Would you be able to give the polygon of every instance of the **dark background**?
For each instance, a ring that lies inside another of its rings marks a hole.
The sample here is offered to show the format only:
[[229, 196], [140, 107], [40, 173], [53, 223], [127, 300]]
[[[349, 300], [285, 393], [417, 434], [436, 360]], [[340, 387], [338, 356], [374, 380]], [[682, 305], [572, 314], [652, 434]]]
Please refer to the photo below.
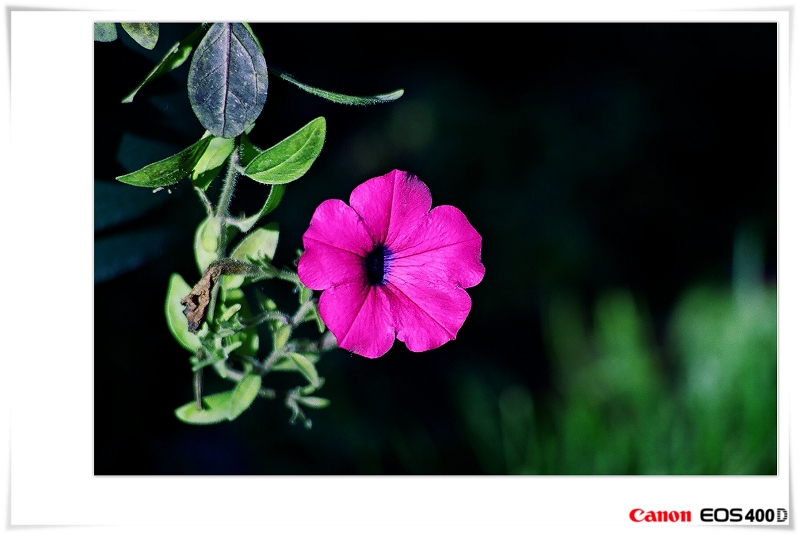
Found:
[[[333, 401], [325, 410], [309, 410], [313, 429], [288, 424], [289, 411], [276, 402], [260, 399], [235, 422], [201, 428], [180, 423], [172, 411], [192, 399], [189, 356], [172, 338], [164, 322], [164, 301], [169, 274], [179, 272], [190, 284], [199, 276], [192, 256], [193, 232], [205, 212], [187, 183], [158, 194], [114, 183], [114, 178], [186, 148], [204, 133], [185, 95], [188, 63], [143, 88], [130, 105], [119, 103], [194, 24], [163, 25], [155, 51], [143, 50], [121, 31], [118, 41], [95, 44], [95, 473], [100, 474], [468, 474], [497, 473], [600, 474], [776, 474], [777, 74], [777, 24], [281, 24], [253, 24], [268, 61], [310, 85], [347, 94], [367, 95], [405, 88], [398, 102], [366, 107], [342, 106], [308, 94], [272, 75], [266, 104], [250, 139], [265, 149], [320, 115], [327, 119], [327, 139], [321, 155], [305, 177], [289, 185], [283, 203], [266, 221], [279, 221], [282, 232], [275, 263], [290, 265], [315, 207], [326, 198], [348, 199], [353, 186], [396, 168], [413, 172], [431, 188], [434, 203], [459, 206], [483, 237], [484, 281], [470, 291], [474, 306], [456, 340], [435, 350], [415, 355], [398, 341], [387, 355], [373, 361], [338, 350], [324, 355], [317, 369], [328, 380], [319, 394]], [[268, 188], [242, 179], [232, 209], [252, 213], [263, 204]], [[225, 385], [210, 379], [208, 393]]]

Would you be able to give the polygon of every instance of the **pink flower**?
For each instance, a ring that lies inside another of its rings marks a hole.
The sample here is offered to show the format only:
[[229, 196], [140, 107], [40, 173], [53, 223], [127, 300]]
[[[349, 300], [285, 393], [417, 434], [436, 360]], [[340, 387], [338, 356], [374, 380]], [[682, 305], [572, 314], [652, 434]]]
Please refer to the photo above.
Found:
[[431, 195], [427, 186], [414, 175], [397, 170], [382, 176], [371, 179], [353, 189], [349, 206], [340, 200], [327, 200], [318, 207], [303, 238], [305, 251], [298, 264], [298, 277], [309, 288], [322, 291], [319, 302], [320, 315], [337, 340], [340, 347], [368, 358], [378, 358], [390, 350], [396, 335], [411, 351], [419, 352], [435, 348], [456, 337], [471, 308], [471, 299], [464, 289], [476, 285], [482, 280], [485, 270], [481, 262], [481, 237], [460, 210], [452, 206], [440, 206], [431, 210]]

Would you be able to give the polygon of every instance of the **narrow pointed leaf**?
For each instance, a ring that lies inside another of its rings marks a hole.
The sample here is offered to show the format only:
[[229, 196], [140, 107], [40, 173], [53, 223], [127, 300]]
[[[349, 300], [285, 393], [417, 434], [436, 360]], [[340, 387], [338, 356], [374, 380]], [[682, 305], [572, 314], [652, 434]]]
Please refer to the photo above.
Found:
[[337, 103], [352, 105], [369, 105], [395, 101], [401, 97], [404, 93], [404, 89], [399, 89], [389, 93], [375, 95], [373, 96], [351, 96], [324, 90], [307, 85], [297, 80], [287, 73], [275, 67], [270, 66], [269, 70], [273, 72], [276, 76], [293, 84], [307, 92]]
[[159, 33], [159, 27], [158, 23], [136, 23], [124, 22], [120, 24], [124, 30], [141, 46], [151, 51], [155, 46], [157, 42]]
[[299, 371], [304, 375], [311, 385], [318, 386], [319, 384], [319, 377], [314, 364], [304, 356], [298, 353], [289, 353], [288, 355], [294, 363]]
[[243, 413], [250, 406], [257, 396], [261, 386], [262, 380], [261, 376], [254, 374], [247, 374], [236, 386], [231, 397], [228, 418], [229, 420], [233, 420]]
[[129, 103], [133, 101], [134, 97], [143, 86], [154, 79], [175, 69], [184, 63], [199, 40], [204, 31], [202, 26], [198, 26], [191, 34], [174, 45], [161, 61], [131, 93], [122, 100], [122, 103]]
[[[281, 359], [269, 370], [276, 371], [295, 371], [299, 370], [295, 362], [291, 359]], [[299, 354], [309, 362], [313, 364], [319, 361], [320, 357], [318, 353], [304, 352]], [[319, 387], [321, 383], [312, 386], [313, 388], [311, 392]], [[320, 382], [323, 379], [319, 378]]]
[[111, 42], [116, 40], [118, 36], [115, 23], [103, 22], [94, 23], [94, 41], [103, 42]]
[[182, 421], [191, 424], [213, 424], [228, 420], [230, 412], [232, 390], [203, 397], [203, 401], [204, 409], [198, 409], [195, 400], [176, 409], [174, 414]]
[[326, 130], [326, 123], [324, 117], [320, 117], [313, 120], [296, 132], [252, 159], [245, 169], [245, 174], [256, 181], [266, 184], [285, 184], [301, 177], [306, 173], [320, 153], [324, 142]]
[[241, 23], [215, 23], [208, 31], [198, 46], [191, 63], [188, 81], [188, 89], [191, 106], [203, 126], [216, 137], [232, 138], [240, 134], [253, 124], [262, 111], [267, 96], [268, 72], [264, 57], [249, 31]]
[[288, 341], [290, 337], [292, 330], [291, 325], [283, 324], [274, 331], [273, 336], [273, 350], [277, 351], [283, 348]]
[[298, 397], [297, 401], [305, 406], [317, 409], [321, 409], [326, 407], [330, 405], [330, 400], [324, 398], [311, 396], [307, 396], [305, 397]]
[[183, 312], [184, 307], [180, 302], [184, 297], [190, 293], [191, 289], [190, 285], [177, 273], [173, 273], [170, 279], [167, 292], [167, 299], [165, 305], [165, 309], [168, 327], [173, 336], [183, 347], [192, 352], [196, 352], [201, 345], [199, 338], [196, 334], [189, 332], [187, 319]]
[[211, 141], [212, 137], [207, 137], [200, 140], [189, 147], [172, 156], [144, 167], [131, 173], [116, 178], [116, 180], [130, 185], [153, 188], [169, 186], [178, 182], [191, 174], [194, 167], [204, 153]]

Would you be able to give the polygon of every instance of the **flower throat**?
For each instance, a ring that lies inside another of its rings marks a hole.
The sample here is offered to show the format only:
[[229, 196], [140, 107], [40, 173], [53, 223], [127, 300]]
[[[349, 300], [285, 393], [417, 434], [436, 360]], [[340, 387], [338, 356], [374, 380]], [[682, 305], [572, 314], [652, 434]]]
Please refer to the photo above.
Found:
[[385, 245], [379, 244], [365, 257], [365, 265], [367, 278], [369, 285], [381, 285], [385, 284], [386, 278], [392, 258], [392, 253]]

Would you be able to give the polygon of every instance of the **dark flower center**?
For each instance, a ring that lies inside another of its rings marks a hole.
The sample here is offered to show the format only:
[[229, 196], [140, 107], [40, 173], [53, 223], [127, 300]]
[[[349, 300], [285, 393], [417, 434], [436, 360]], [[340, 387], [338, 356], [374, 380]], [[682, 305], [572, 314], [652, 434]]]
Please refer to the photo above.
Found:
[[379, 244], [365, 257], [365, 265], [367, 278], [369, 285], [384, 285], [392, 258], [392, 252], [383, 244]]

